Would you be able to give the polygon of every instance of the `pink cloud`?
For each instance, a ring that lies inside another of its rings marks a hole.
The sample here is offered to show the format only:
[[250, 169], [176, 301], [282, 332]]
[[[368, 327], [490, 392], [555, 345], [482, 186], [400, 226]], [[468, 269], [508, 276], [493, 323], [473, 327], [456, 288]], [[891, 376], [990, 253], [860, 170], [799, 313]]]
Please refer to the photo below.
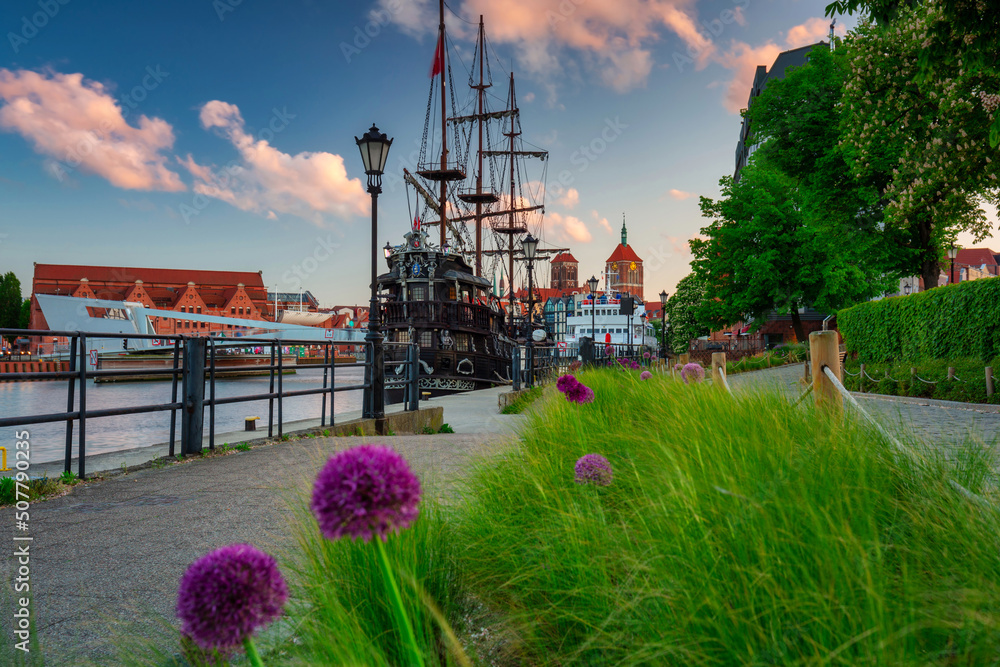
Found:
[[[536, 79], [549, 83], [562, 72], [568, 59], [566, 49], [578, 52], [584, 68], [596, 74], [605, 85], [620, 93], [645, 85], [654, 64], [651, 46], [662, 39], [663, 30], [673, 32], [704, 63], [714, 50], [712, 42], [697, 22], [696, 0], [618, 0], [614, 2], [592, 2], [585, 0], [507, 0], [501, 3], [494, 0], [465, 0], [458, 12], [470, 16], [485, 15], [488, 35], [494, 43], [515, 44], [519, 67]], [[406, 33], [420, 36], [433, 33], [437, 24], [435, 5], [427, 0], [379, 0], [372, 16], [387, 16]], [[452, 34], [470, 38], [474, 28], [452, 20], [448, 26]], [[548, 86], [550, 104], [554, 102], [552, 86]]]
[[201, 194], [219, 199], [243, 210], [256, 212], [274, 220], [278, 212], [295, 215], [320, 224], [324, 214], [346, 217], [365, 214], [369, 211], [370, 200], [358, 178], [349, 179], [342, 156], [324, 152], [304, 152], [292, 155], [277, 150], [268, 141], [255, 138], [246, 131], [243, 118], [235, 105], [216, 100], [205, 103], [200, 112], [200, 120], [204, 129], [214, 129], [233, 144], [240, 154], [240, 161], [216, 172], [198, 163], [190, 156], [180, 161], [196, 179], [194, 190]]
[[579, 202], [579, 192], [574, 188], [568, 188], [563, 196], [558, 199], [557, 203], [568, 209], [573, 209]]
[[166, 167], [169, 157], [161, 152], [173, 148], [174, 137], [171, 125], [161, 119], [139, 115], [136, 127], [126, 121], [127, 114], [99, 82], [84, 80], [82, 73], [66, 74], [50, 71], [38, 72], [0, 68], [0, 98], [4, 103], [0, 110], [0, 128], [19, 134], [32, 143], [35, 151], [54, 159], [46, 166], [49, 171], [61, 178], [70, 170], [77, 169], [103, 177], [113, 185], [122, 189], [180, 191], [186, 189], [178, 175]]
[[594, 210], [590, 212], [592, 219], [599, 225], [609, 234], [613, 235], [615, 232], [614, 228], [612, 227], [607, 218], [600, 217], [598, 211]]
[[[822, 18], [811, 18], [804, 23], [794, 26], [787, 31], [783, 46], [771, 40], [755, 48], [744, 42], [733, 40], [728, 50], [714, 55], [713, 60], [734, 73], [728, 85], [724, 99], [724, 107], [731, 112], [737, 113], [746, 106], [757, 66], [770, 68], [778, 54], [786, 50], [793, 49], [828, 40], [829, 32], [829, 21]], [[846, 25], [836, 25], [836, 33], [840, 35], [846, 34]]]
[[668, 191], [669, 196], [677, 200], [684, 200], [698, 196], [694, 193], [680, 190], [676, 189], [672, 189]]
[[546, 226], [558, 242], [572, 242], [585, 243], [592, 241], [592, 235], [584, 222], [573, 216], [564, 216], [555, 212], [549, 212], [546, 216]]

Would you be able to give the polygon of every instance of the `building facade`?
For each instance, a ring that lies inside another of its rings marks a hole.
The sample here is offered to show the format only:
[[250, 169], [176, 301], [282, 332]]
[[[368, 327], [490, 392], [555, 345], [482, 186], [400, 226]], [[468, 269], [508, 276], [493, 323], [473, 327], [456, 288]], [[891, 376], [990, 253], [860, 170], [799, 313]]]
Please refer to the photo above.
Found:
[[551, 288], [559, 290], [571, 290], [578, 289], [578, 262], [571, 253], [563, 252], [555, 256], [551, 261]]
[[[50, 329], [39, 306], [36, 295], [45, 294], [139, 303], [150, 308], [185, 313], [254, 320], [273, 321], [275, 315], [266, 300], [267, 292], [260, 272], [202, 271], [192, 270], [40, 264], [35, 263], [32, 287], [30, 329]], [[208, 334], [212, 332], [236, 333], [242, 328], [234, 325], [155, 317], [150, 319], [157, 334]]]
[[624, 219], [621, 234], [621, 241], [606, 261], [605, 276], [605, 291], [612, 294], [628, 294], [637, 297], [640, 301], [644, 301], [643, 292], [644, 279], [643, 274], [643, 261], [628, 244], [626, 227]]

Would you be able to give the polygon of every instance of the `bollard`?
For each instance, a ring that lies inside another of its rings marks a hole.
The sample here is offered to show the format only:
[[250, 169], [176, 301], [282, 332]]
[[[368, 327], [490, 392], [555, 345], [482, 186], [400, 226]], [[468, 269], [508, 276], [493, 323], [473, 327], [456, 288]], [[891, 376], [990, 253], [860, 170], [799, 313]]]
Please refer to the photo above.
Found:
[[687, 353], [679, 355], [679, 362], [682, 366], [686, 365], [691, 362], [690, 361], [690, 354]]
[[726, 356], [725, 352], [712, 353], [712, 375], [713, 385], [719, 386], [723, 386], [723, 377], [726, 372]]
[[824, 406], [838, 411], [842, 410], [843, 400], [839, 392], [823, 371], [824, 366], [829, 367], [837, 379], [843, 382], [843, 374], [840, 359], [838, 335], [837, 331], [816, 331], [809, 334], [811, 365], [811, 370], [813, 378], [813, 392], [817, 406]]
[[985, 367], [985, 373], [986, 387], [987, 397], [991, 397], [994, 392], [994, 387], [993, 372], [992, 367]]
[[184, 339], [184, 352], [181, 449], [182, 456], [199, 453], [202, 449], [204, 409], [205, 369], [207, 338], [196, 337]]
[[864, 392], [864, 384], [866, 377], [865, 364], [860, 364], [859, 379], [859, 391]]
[[955, 377], [955, 368], [953, 367], [948, 367], [947, 372], [947, 377], [948, 381], [954, 381]]

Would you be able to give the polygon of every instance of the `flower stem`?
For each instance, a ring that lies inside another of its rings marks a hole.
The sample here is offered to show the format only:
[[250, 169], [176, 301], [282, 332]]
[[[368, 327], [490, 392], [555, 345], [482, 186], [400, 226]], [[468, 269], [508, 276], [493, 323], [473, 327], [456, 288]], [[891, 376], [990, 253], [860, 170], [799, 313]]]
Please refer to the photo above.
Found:
[[403, 603], [382, 539], [377, 536], [374, 540], [376, 544], [385, 585], [391, 600], [391, 605], [405, 646], [410, 657], [410, 664], [416, 667], [423, 667], [424, 662], [420, 651], [417, 645], [415, 636]]
[[263, 667], [263, 663], [259, 654], [251, 638], [249, 636], [244, 639], [243, 644], [250, 664], [254, 667]]

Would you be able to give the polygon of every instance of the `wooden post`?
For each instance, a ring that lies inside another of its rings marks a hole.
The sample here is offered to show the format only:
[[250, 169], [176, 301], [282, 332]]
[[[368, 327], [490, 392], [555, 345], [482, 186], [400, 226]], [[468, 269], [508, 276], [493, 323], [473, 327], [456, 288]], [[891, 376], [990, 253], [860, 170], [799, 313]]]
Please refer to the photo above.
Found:
[[955, 375], [955, 368], [953, 367], [948, 367], [947, 372], [947, 377], [948, 381], [954, 381]]
[[712, 354], [712, 375], [713, 385], [719, 386], [723, 386], [723, 377], [726, 372], [726, 356], [725, 352], [716, 352]]
[[859, 377], [859, 391], [864, 392], [864, 382], [866, 378], [866, 373], [865, 364], [860, 364]]
[[840, 359], [838, 335], [837, 331], [817, 331], [809, 334], [811, 365], [811, 370], [813, 378], [813, 392], [817, 406], [827, 407], [838, 411], [842, 410], [843, 400], [839, 392], [832, 382], [828, 379], [823, 370], [824, 366], [829, 367], [837, 379], [843, 382], [843, 374]]
[[682, 366], [686, 365], [691, 362], [690, 361], [690, 354], [687, 353], [679, 355], [679, 362]]
[[993, 371], [992, 367], [985, 367], [985, 373], [986, 387], [987, 397], [991, 397], [994, 392], [994, 388]]

